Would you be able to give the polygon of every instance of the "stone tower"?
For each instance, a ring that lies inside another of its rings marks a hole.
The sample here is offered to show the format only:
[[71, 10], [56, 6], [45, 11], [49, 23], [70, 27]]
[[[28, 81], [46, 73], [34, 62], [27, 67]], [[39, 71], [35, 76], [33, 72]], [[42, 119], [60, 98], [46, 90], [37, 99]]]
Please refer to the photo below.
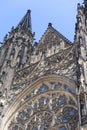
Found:
[[87, 0], [85, 0], [83, 5], [78, 4], [78, 8], [77, 21], [75, 31], [74, 43], [71, 42], [53, 27], [51, 23], [49, 23], [47, 28], [45, 32], [38, 43], [34, 42], [34, 33], [32, 33], [31, 20], [31, 12], [29, 9], [17, 27], [12, 27], [12, 28], [9, 34], [5, 36], [3, 43], [0, 50], [0, 130], [87, 130]]
[[87, 129], [87, 0], [84, 0], [84, 1], [83, 5], [78, 4], [77, 11], [78, 9], [77, 20], [75, 32], [75, 41], [74, 41], [77, 46], [76, 49], [76, 53], [77, 69], [78, 67], [77, 72], [77, 83], [78, 91], [77, 89], [78, 101], [79, 121], [80, 129], [83, 128], [82, 130]]

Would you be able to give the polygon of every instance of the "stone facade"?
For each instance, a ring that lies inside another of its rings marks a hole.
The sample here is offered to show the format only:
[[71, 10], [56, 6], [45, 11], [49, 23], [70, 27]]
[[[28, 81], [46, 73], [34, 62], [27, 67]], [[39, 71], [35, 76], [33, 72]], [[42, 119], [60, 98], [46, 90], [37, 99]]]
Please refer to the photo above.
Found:
[[34, 33], [32, 33], [31, 20], [31, 12], [29, 9], [26, 14], [16, 28], [12, 27], [12, 29], [9, 34], [5, 36], [3, 43], [0, 50], [0, 130], [87, 130], [87, 0], [85, 0], [83, 5], [78, 4], [78, 8], [77, 21], [75, 31], [74, 43], [71, 42], [54, 28], [50, 22], [45, 32], [38, 43], [34, 42]]

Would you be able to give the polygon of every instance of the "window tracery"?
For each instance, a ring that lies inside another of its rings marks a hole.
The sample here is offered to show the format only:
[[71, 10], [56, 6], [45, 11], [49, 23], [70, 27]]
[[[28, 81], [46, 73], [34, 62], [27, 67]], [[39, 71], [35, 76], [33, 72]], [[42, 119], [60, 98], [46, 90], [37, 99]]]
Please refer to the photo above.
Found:
[[[21, 108], [19, 108], [18, 113], [16, 118], [16, 122], [15, 120], [12, 126], [10, 123], [9, 128], [9, 130], [52, 130], [68, 130], [68, 126], [70, 130], [75, 130], [76, 126], [77, 116], [78, 118], [77, 111], [77, 105], [74, 99], [75, 92], [73, 88], [70, 86], [61, 82], [55, 81], [56, 82], [51, 82], [47, 81], [34, 87], [30, 93], [25, 96], [23, 102], [22, 100]], [[24, 127], [19, 127], [22, 126]]]

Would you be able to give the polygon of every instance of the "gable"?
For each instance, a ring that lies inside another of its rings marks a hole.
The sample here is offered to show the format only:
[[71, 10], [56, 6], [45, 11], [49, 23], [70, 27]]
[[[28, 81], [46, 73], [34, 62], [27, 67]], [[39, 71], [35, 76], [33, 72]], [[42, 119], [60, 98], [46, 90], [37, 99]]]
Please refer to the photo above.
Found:
[[41, 50], [46, 49], [47, 51], [47, 48], [51, 48], [52, 46], [56, 46], [60, 48], [61, 49], [63, 49], [69, 46], [71, 46], [72, 43], [65, 37], [61, 34], [55, 29], [52, 27], [53, 26], [49, 24], [47, 29], [44, 34], [43, 36], [42, 34], [42, 37], [40, 41], [39, 40], [38, 49]]

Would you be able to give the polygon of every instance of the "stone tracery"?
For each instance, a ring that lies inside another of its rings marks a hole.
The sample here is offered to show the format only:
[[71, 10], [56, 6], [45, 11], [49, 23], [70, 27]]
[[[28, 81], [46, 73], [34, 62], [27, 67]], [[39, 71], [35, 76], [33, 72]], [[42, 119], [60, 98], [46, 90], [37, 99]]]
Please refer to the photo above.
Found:
[[74, 97], [75, 95], [75, 91], [72, 87], [72, 86], [67, 85], [64, 83], [57, 81], [43, 81], [43, 83], [41, 83], [34, 87], [32, 91], [26, 95], [25, 95], [21, 104], [22, 107], [17, 110], [17, 116], [14, 118], [13, 116], [13, 120], [10, 124], [8, 129], [11, 130], [58, 130], [65, 130], [70, 129], [75, 130], [76, 127], [75, 122], [77, 122], [77, 116], [78, 118], [77, 111], [77, 105]]

